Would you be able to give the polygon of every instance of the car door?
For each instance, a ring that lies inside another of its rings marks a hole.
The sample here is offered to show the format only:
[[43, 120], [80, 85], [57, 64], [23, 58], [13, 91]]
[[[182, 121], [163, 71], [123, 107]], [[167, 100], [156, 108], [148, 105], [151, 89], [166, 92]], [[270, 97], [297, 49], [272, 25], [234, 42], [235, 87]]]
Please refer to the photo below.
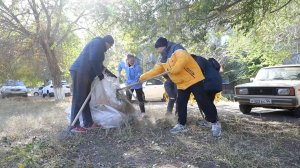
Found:
[[157, 79], [152, 79], [148, 81], [144, 84], [143, 88], [145, 95], [146, 100], [161, 100], [163, 96], [164, 90], [163, 82]]

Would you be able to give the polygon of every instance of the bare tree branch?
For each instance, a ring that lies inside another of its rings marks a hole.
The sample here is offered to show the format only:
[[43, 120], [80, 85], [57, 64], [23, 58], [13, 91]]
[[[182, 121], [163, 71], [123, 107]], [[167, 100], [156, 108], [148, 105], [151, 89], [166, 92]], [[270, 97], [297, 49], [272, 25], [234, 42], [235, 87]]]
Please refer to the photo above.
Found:
[[243, 1], [244, 0], [237, 0], [235, 1], [230, 4], [226, 4], [214, 9], [214, 10], [219, 11], [223, 11], [228, 9]]
[[44, 12], [46, 16], [47, 22], [46, 35], [47, 33], [48, 39], [50, 39], [51, 25], [51, 17], [48, 10], [45, 5], [44, 1], [42, 0], [40, 0], [41, 5]]
[[61, 20], [62, 16], [61, 18], [62, 14], [63, 4], [61, 0], [59, 0], [58, 8], [58, 12], [57, 12], [58, 14], [56, 22], [54, 25], [54, 30], [53, 28], [52, 35], [50, 36], [55, 37], [56, 37], [58, 32]]
[[30, 31], [28, 31], [16, 16], [17, 15], [14, 15], [10, 9], [2, 2], [4, 1], [0, 1], [0, 7], [3, 7], [6, 11], [7, 15], [8, 13], [10, 17], [15, 21], [17, 25], [15, 26], [19, 27], [23, 34], [27, 35], [28, 36], [32, 35], [31, 34]]
[[280, 10], [289, 4], [292, 0], [288, 0], [285, 4], [280, 7], [279, 8], [272, 11], [269, 13], [273, 13], [276, 12]]
[[36, 33], [40, 32], [40, 16], [38, 10], [37, 12], [37, 7], [35, 1], [36, 0], [32, 0], [32, 2], [29, 1], [31, 0], [28, 0], [29, 6], [30, 4], [31, 9], [33, 12], [33, 13], [35, 20], [36, 24], [35, 22], [36, 26]]
[[[57, 47], [58, 45], [59, 46], [67, 37], [70, 33], [73, 26], [73, 25], [77, 23], [81, 17], [85, 16], [85, 11], [86, 10], [82, 11], [80, 15], [76, 18], [76, 20], [69, 24], [69, 25], [66, 31], [58, 41], [56, 44]], [[56, 47], [54, 46], [52, 46], [50, 47]]]

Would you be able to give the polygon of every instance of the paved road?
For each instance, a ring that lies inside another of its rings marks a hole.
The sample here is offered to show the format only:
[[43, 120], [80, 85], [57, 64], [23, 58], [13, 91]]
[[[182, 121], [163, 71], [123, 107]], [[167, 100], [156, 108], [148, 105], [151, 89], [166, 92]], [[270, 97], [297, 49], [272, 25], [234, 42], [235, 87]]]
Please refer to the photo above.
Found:
[[[265, 121], [276, 122], [295, 123], [300, 126], [300, 118], [296, 118], [291, 112], [287, 110], [277, 109], [256, 108], [253, 108], [251, 113], [248, 115], [242, 114], [239, 109], [238, 103], [236, 102], [218, 102], [216, 105], [220, 116], [225, 115], [229, 115], [238, 116], [241, 118], [246, 118], [256, 120]], [[164, 102], [148, 102], [147, 104], [146, 102], [146, 106], [150, 107], [153, 109], [162, 109], [166, 108], [166, 103]], [[198, 106], [191, 106], [189, 105], [188, 111], [191, 112], [198, 112], [197, 107]]]

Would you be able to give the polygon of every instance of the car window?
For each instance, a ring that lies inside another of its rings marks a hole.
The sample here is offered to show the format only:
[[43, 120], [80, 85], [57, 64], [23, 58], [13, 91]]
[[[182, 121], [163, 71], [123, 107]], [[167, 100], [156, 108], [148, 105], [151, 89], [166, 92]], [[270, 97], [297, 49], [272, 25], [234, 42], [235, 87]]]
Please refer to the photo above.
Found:
[[24, 83], [22, 81], [18, 81], [8, 80], [10, 81], [6, 81], [5, 85], [8, 86], [24, 86]]
[[24, 86], [24, 83], [20, 81], [16, 81], [15, 84], [15, 86]]
[[278, 67], [276, 68], [271, 68], [261, 69], [257, 74], [255, 80], [260, 81], [277, 80], [300, 80], [300, 67]]
[[150, 79], [152, 80], [147, 81], [146, 85], [161, 85], [164, 83], [162, 81], [154, 79]]

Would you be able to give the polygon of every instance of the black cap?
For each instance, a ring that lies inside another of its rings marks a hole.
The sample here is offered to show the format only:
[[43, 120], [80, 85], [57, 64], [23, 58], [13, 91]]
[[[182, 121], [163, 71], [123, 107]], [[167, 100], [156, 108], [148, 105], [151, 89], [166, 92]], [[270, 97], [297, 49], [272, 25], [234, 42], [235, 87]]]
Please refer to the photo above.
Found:
[[168, 43], [167, 39], [163, 37], [159, 37], [157, 41], [156, 42], [154, 47], [157, 48], [161, 47], [165, 47], [169, 44]]
[[112, 36], [111, 35], [107, 35], [103, 37], [104, 41], [110, 44], [111, 45], [115, 44], [114, 43], [114, 40]]

